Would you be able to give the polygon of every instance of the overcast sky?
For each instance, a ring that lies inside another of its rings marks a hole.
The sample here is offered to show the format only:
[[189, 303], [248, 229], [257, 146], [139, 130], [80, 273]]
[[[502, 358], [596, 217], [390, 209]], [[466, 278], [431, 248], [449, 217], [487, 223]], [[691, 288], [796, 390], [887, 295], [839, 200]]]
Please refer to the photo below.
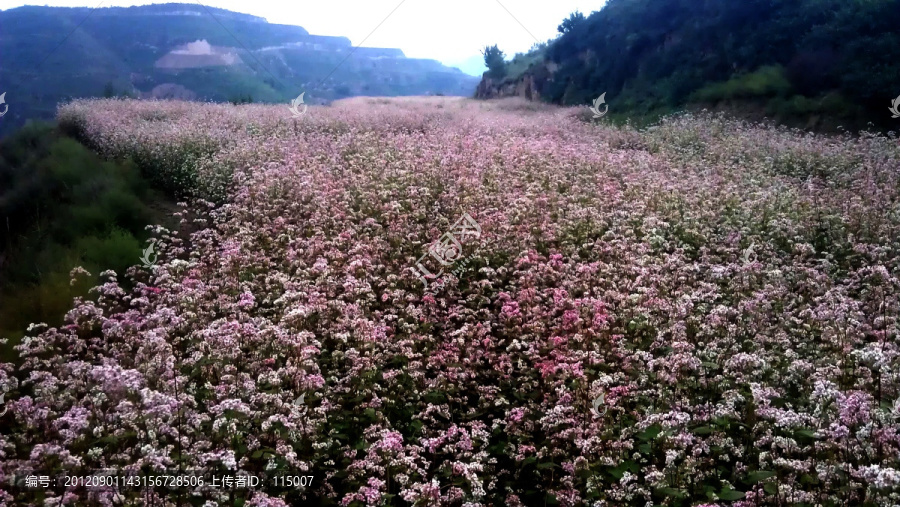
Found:
[[[544, 41], [555, 36], [558, 24], [573, 11], [579, 10], [586, 14], [600, 9], [605, 0], [446, 0], [344, 0], [311, 1], [307, 0], [208, 0], [205, 5], [264, 17], [271, 23], [300, 25], [313, 34], [346, 36], [356, 45], [401, 48], [408, 57], [436, 59], [448, 64], [459, 63], [478, 54], [483, 46], [496, 43], [508, 55], [528, 50], [536, 40]], [[97, 7], [141, 5], [165, 2], [108, 0], [102, 2], [90, 0], [24, 1], [0, 0], [0, 10], [26, 5], [79, 6]]]

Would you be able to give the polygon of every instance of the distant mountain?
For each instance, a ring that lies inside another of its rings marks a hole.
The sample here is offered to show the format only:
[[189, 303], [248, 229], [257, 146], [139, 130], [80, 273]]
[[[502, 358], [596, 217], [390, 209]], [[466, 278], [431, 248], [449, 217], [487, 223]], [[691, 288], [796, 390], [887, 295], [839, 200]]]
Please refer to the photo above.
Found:
[[453, 62], [447, 63], [448, 66], [458, 68], [463, 72], [470, 75], [479, 77], [479, 79], [488, 68], [484, 65], [484, 59], [483, 55], [476, 55], [459, 62]]
[[70, 98], [111, 95], [221, 101], [287, 102], [304, 91], [306, 103], [323, 103], [354, 95], [472, 95], [479, 79], [434, 60], [406, 58], [401, 50], [389, 48], [353, 48], [349, 38], [309, 34], [303, 27], [268, 23], [264, 18], [201, 5], [173, 3], [131, 7], [114, 7], [97, 9], [25, 6], [0, 12], [0, 93], [6, 92], [7, 114], [0, 119], [0, 135], [6, 134], [29, 118], [53, 118], [57, 103]]

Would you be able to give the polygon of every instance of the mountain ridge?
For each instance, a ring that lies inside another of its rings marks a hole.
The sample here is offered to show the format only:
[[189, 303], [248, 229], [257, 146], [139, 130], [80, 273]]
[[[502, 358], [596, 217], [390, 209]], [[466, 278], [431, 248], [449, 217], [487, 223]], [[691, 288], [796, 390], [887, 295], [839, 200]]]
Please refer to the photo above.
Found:
[[[177, 98], [218, 102], [222, 101], [286, 102], [303, 92], [311, 103], [325, 103], [350, 96], [449, 95], [471, 96], [479, 79], [432, 59], [408, 58], [399, 48], [353, 47], [348, 37], [312, 34], [300, 26], [269, 23], [265, 18], [223, 9], [180, 3], [101, 8], [24, 6], [0, 11], [0, 55], [0, 92], [7, 92], [8, 113], [0, 121], [0, 136], [9, 133], [30, 118], [53, 119], [57, 104], [73, 98], [118, 95], [142, 98]], [[208, 47], [207, 54], [188, 57], [177, 51], [196, 51], [200, 47]]]

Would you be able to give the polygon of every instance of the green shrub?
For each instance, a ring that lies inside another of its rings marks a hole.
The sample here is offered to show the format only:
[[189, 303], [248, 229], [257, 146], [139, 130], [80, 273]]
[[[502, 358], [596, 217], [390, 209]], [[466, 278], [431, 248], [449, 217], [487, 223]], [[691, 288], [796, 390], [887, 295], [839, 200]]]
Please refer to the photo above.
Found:
[[100, 200], [99, 205], [115, 227], [120, 227], [135, 234], [140, 231], [151, 221], [151, 211], [136, 195], [123, 188], [115, 188], [106, 192]]
[[[132, 163], [104, 161], [78, 142], [49, 125], [28, 125], [0, 144], [0, 254], [7, 262], [0, 269], [0, 337], [12, 338], [11, 343], [0, 347], [0, 356], [8, 360], [13, 356], [11, 349], [31, 322], [45, 322], [52, 326], [59, 325], [75, 296], [88, 296], [88, 289], [98, 282], [97, 274], [109, 268], [122, 275], [130, 267], [140, 263], [143, 242], [150, 236], [145, 230], [146, 225], [167, 222], [147, 204], [162, 200]], [[80, 277], [76, 285], [70, 285], [69, 272], [78, 265], [92, 273], [94, 277]]]
[[[52, 325], [60, 325], [62, 316], [71, 309], [74, 296], [84, 296], [94, 284], [94, 280], [88, 280], [83, 277], [70, 286], [69, 272], [55, 271], [45, 275], [41, 283], [18, 286], [14, 296], [2, 297], [0, 307], [0, 338], [9, 338], [10, 342], [0, 348], [0, 361], [14, 361], [17, 356], [12, 348], [20, 339], [29, 324], [43, 322]], [[75, 262], [75, 257], [66, 261]]]
[[[40, 163], [41, 170], [45, 171], [47, 176], [66, 188], [70, 189], [87, 179], [93, 177], [98, 170], [92, 166], [99, 161], [95, 155], [84, 148], [81, 144], [70, 138], [60, 138], [51, 145], [49, 156]], [[99, 164], [102, 171], [104, 164]]]
[[506, 63], [506, 79], [516, 79], [520, 77], [533, 66], [541, 63], [544, 59], [545, 51], [542, 47], [541, 49], [534, 49], [526, 53], [517, 53], [510, 62]]
[[142, 250], [141, 243], [131, 233], [117, 228], [104, 237], [89, 236], [80, 239], [75, 248], [81, 260], [87, 265], [92, 266], [99, 270], [113, 269], [119, 274], [123, 273], [130, 267], [139, 263]]
[[64, 222], [58, 224], [56, 228], [58, 238], [67, 238], [65, 242], [67, 244], [71, 243], [74, 239], [85, 235], [100, 234], [107, 230], [113, 225], [109, 217], [105, 212], [103, 208], [90, 204], [69, 207], [67, 213], [70, 217]]
[[838, 118], [862, 117], [864, 113], [859, 106], [850, 102], [838, 93], [831, 93], [819, 98], [812, 98], [799, 95], [795, 95], [788, 97], [775, 97], [767, 103], [766, 113], [777, 118], [805, 117], [811, 115], [827, 115]]
[[786, 95], [790, 91], [791, 85], [780, 66], [764, 66], [751, 73], [734, 77], [724, 82], [710, 84], [703, 87], [692, 95], [692, 99], [703, 102], [716, 102], [727, 100], [760, 98]]

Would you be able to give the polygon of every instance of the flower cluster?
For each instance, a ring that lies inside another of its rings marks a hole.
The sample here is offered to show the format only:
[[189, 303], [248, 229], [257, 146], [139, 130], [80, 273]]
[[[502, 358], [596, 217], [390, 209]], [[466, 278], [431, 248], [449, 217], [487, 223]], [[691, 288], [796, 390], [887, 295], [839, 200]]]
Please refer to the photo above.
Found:
[[[19, 348], [21, 365], [0, 368], [0, 384], [9, 388], [0, 433], [0, 477], [20, 469], [153, 467], [241, 471], [303, 471], [316, 477], [308, 489], [248, 492], [247, 505], [294, 505], [321, 498], [340, 505], [722, 505], [883, 505], [900, 503], [900, 349], [898, 343], [900, 276], [900, 151], [893, 136], [823, 137], [709, 116], [678, 116], [646, 131], [580, 123], [577, 109], [531, 108], [518, 101], [479, 102], [451, 98], [378, 99], [354, 98], [292, 120], [285, 107], [122, 101], [77, 101], [61, 107], [58, 120], [108, 157], [130, 156], [167, 185], [189, 193], [181, 232], [161, 231], [167, 245], [153, 269], [132, 268], [135, 290], [124, 290], [112, 273], [93, 299], [76, 301], [62, 328], [36, 327]], [[422, 287], [414, 267], [417, 258], [465, 212], [479, 223], [482, 235], [462, 277], [447, 273], [441, 286]], [[112, 504], [117, 491], [73, 490], [53, 504]], [[191, 493], [211, 505], [233, 505], [236, 493], [199, 488]], [[6, 489], [0, 501], [27, 503], [23, 492]], [[133, 502], [158, 503], [159, 490]]]

